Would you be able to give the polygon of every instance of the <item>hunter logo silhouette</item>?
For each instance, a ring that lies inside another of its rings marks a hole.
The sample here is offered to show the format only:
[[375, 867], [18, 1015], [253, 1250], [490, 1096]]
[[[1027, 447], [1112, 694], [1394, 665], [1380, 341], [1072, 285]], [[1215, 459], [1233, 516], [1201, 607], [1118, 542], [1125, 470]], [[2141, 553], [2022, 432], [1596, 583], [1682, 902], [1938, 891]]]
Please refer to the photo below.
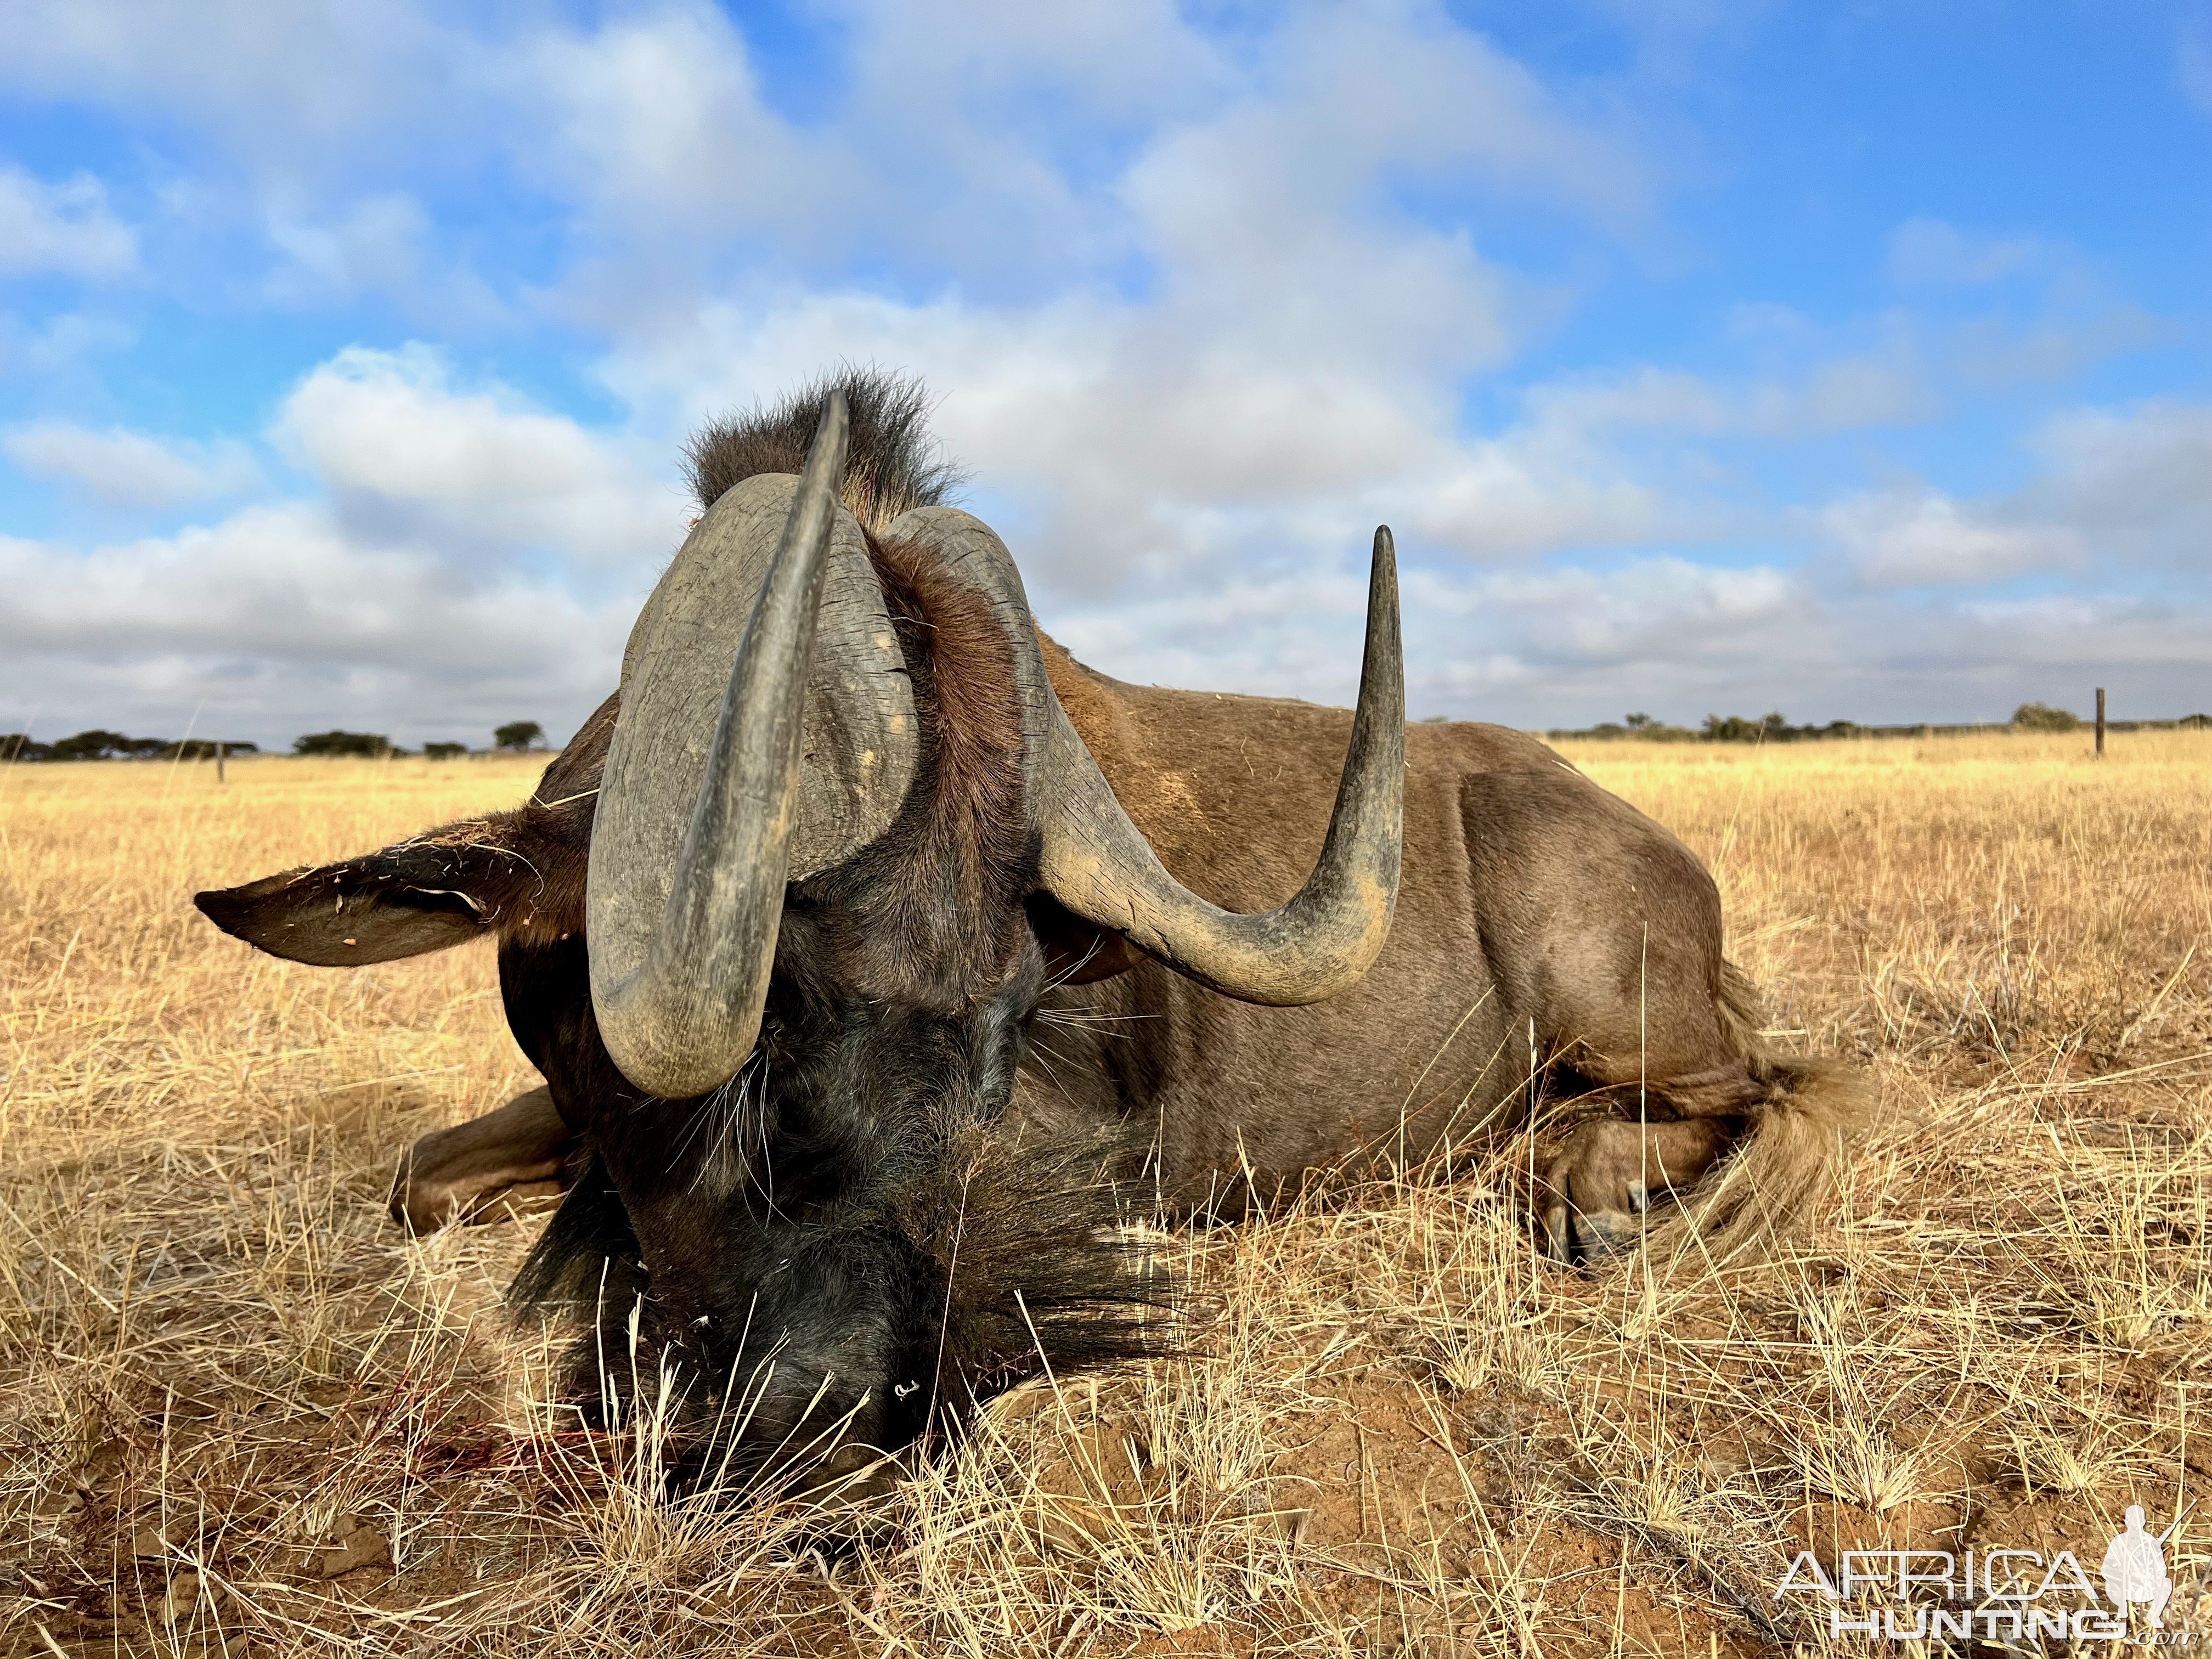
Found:
[[2107, 1597], [2124, 1613], [2130, 1603], [2148, 1603], [2151, 1626], [2163, 1628], [2162, 1614], [2174, 1589], [2166, 1571], [2162, 1547], [2167, 1534], [2151, 1535], [2144, 1530], [2145, 1512], [2141, 1506], [2130, 1505], [2124, 1513], [2126, 1529], [2112, 1539], [2104, 1556], [2101, 1571]]

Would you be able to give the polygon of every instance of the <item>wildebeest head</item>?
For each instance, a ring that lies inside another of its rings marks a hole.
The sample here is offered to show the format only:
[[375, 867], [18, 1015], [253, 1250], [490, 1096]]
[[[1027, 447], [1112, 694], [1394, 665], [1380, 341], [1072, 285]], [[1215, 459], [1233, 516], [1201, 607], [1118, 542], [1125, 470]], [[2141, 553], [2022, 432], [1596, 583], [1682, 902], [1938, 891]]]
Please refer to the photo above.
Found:
[[[904, 1443], [928, 1419], [1032, 1369], [1036, 1351], [1075, 1365], [1141, 1346], [1142, 1282], [1109, 1240], [1100, 1146], [1005, 1122], [1038, 1002], [1051, 981], [1122, 970], [1146, 955], [1228, 996], [1283, 1006], [1326, 998], [1364, 973], [1385, 938], [1397, 885], [1404, 741], [1395, 576], [1387, 531], [1377, 532], [1360, 702], [1334, 815], [1312, 878], [1290, 902], [1261, 916], [1220, 911], [1171, 877], [1122, 809], [1054, 696], [1019, 578], [1000, 538], [965, 512], [925, 504], [865, 527], [840, 500], [896, 498], [866, 453], [847, 478], [848, 402], [878, 427], [886, 383], [864, 375], [805, 399], [820, 417], [799, 477], [748, 462], [702, 491], [712, 500], [643, 610], [626, 650], [620, 689], [554, 763], [530, 805], [354, 860], [198, 896], [217, 925], [276, 954], [323, 965], [389, 961], [496, 931], [509, 1023], [594, 1158], [517, 1281], [522, 1297], [586, 1299], [688, 1376], [695, 1404], [726, 1404], [755, 1447], [795, 1444], [833, 1421], [877, 1447]], [[772, 461], [793, 409], [735, 430]]]

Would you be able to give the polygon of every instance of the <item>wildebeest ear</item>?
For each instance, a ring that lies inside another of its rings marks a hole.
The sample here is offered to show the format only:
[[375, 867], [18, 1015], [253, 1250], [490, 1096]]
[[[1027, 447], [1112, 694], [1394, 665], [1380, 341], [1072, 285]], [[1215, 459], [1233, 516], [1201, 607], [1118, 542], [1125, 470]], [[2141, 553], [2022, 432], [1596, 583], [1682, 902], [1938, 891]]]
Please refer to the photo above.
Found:
[[495, 934], [501, 922], [531, 919], [519, 915], [546, 886], [532, 861], [507, 845], [497, 819], [457, 825], [351, 860], [278, 873], [240, 886], [195, 894], [195, 905], [222, 930], [277, 957], [314, 966], [366, 965], [427, 953]]

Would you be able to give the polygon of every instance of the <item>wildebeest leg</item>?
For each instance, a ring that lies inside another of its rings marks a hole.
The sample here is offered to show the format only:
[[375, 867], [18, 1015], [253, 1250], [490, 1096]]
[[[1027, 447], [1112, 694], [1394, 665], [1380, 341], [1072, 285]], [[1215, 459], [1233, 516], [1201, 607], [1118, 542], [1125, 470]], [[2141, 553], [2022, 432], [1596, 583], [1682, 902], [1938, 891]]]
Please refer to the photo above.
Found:
[[1589, 1260], [1632, 1248], [1639, 1237], [1643, 1216], [1656, 1196], [1688, 1187], [1710, 1170], [1735, 1139], [1733, 1121], [1706, 1117], [1642, 1124], [1616, 1118], [1596, 1118], [1578, 1125], [1544, 1172], [1538, 1198], [1547, 1252], [1558, 1261]]
[[387, 1202], [393, 1218], [417, 1232], [428, 1232], [458, 1220], [483, 1222], [511, 1217], [516, 1204], [531, 1199], [559, 1196], [574, 1176], [566, 1166], [576, 1147], [576, 1139], [559, 1115], [548, 1089], [540, 1086], [468, 1122], [423, 1136], [402, 1158]]

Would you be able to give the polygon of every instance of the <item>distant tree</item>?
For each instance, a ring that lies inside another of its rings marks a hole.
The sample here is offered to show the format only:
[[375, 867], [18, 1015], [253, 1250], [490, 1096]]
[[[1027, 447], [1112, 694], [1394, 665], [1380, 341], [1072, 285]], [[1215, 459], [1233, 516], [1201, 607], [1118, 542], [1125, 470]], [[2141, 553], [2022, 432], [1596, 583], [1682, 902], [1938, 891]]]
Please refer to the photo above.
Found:
[[462, 757], [468, 751], [465, 744], [455, 742], [425, 742], [422, 751], [425, 757], [432, 761], [444, 761]]
[[[1711, 731], [1704, 732], [1687, 727], [1671, 725], [1648, 714], [1640, 712], [1626, 715], [1621, 721], [1604, 720], [1589, 728], [1551, 731], [1545, 735], [1554, 738], [1677, 743], [1711, 738]], [[1709, 729], [1717, 723], [1726, 724], [1722, 716], [1711, 716], [1707, 722]], [[1738, 722], [1755, 732], [1756, 722]]]
[[58, 740], [52, 746], [53, 758], [60, 760], [82, 760], [109, 758], [133, 752], [134, 740], [119, 732], [94, 728]]
[[525, 750], [541, 744], [544, 742], [544, 729], [537, 721], [515, 721], [496, 727], [494, 732], [495, 746], [503, 750]]
[[370, 734], [336, 730], [305, 735], [296, 738], [293, 746], [295, 755], [312, 757], [364, 757], [380, 759], [396, 752], [388, 738], [382, 734]]
[[[2176, 724], [2182, 729], [2203, 729], [2212, 728], [2212, 714], [2199, 713], [2181, 718]], [[8, 753], [8, 738], [0, 736], [0, 759], [4, 759]]]
[[2031, 702], [2020, 706], [2013, 714], [2011, 725], [2027, 731], [2060, 732], [2075, 731], [2082, 725], [2080, 718], [2069, 711], [2038, 702]]
[[54, 758], [53, 745], [32, 740], [27, 733], [0, 734], [0, 763], [46, 761]]
[[1792, 728], [1784, 715], [1777, 710], [1754, 720], [1745, 717], [1707, 715], [1700, 734], [1705, 741], [1758, 743], [1790, 741], [1801, 736], [1810, 736], [1816, 728]]

